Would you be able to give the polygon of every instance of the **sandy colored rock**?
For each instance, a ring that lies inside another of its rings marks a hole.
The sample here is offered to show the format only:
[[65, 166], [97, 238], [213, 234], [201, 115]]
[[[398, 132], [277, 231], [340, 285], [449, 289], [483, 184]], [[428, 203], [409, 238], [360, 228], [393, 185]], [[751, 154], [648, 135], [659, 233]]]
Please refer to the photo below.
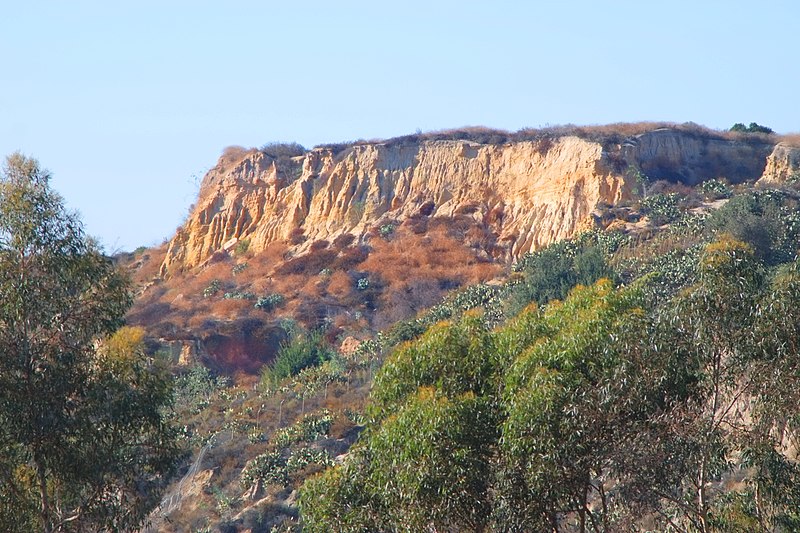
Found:
[[339, 348], [339, 353], [346, 356], [353, 354], [358, 348], [361, 344], [361, 341], [351, 336], [347, 336], [342, 342]]
[[767, 159], [765, 170], [758, 183], [772, 185], [785, 183], [795, 176], [800, 178], [800, 148], [783, 143], [779, 143], [774, 149]]
[[339, 153], [321, 147], [298, 157], [275, 159], [255, 149], [226, 155], [204, 178], [195, 209], [170, 242], [161, 270], [162, 276], [201, 265], [213, 255], [246, 239], [251, 252], [257, 253], [276, 241], [293, 241], [293, 253], [303, 253], [317, 240], [331, 240], [347, 232], [364, 241], [371, 229], [390, 223], [397, 224], [413, 216], [447, 217], [465, 212], [493, 232], [501, 246], [498, 252], [506, 261], [594, 226], [593, 212], [599, 203], [612, 205], [632, 197], [634, 184], [629, 168], [638, 166], [653, 179], [671, 179], [691, 184], [713, 177], [726, 177], [733, 183], [762, 176], [772, 145], [731, 141], [669, 129], [660, 129], [610, 145], [570, 136], [540, 141], [524, 141], [490, 145], [458, 140], [374, 143], [350, 146]]

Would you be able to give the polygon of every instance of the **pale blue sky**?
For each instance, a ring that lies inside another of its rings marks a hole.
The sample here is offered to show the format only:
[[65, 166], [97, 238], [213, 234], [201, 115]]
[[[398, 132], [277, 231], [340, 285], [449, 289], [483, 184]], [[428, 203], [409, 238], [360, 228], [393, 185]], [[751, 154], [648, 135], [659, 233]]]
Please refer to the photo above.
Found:
[[227, 145], [259, 146], [272, 141], [296, 141], [308, 147], [321, 143], [380, 137], [477, 124], [509, 130], [553, 124], [596, 124], [638, 120], [692, 121], [717, 129], [754, 121], [784, 133], [800, 131], [799, 1], [767, 1], [490, 1], [321, 2], [301, 1], [41, 1], [5, 1], [0, 12], [0, 155], [19, 150], [35, 157], [55, 174], [53, 183], [109, 251], [156, 244], [172, 234], [194, 200], [197, 182]]

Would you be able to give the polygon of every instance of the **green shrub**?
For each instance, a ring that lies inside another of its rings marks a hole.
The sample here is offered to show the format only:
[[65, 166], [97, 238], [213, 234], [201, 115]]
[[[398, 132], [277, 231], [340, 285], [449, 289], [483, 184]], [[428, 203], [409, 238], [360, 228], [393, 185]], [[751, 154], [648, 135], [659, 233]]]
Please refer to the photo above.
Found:
[[306, 149], [301, 144], [294, 142], [270, 142], [261, 147], [261, 151], [268, 156], [276, 159], [281, 158], [288, 158], [301, 156], [306, 153]]
[[220, 291], [222, 287], [222, 283], [217, 279], [213, 279], [210, 283], [203, 291], [203, 297], [206, 298], [213, 296]]
[[320, 332], [313, 333], [304, 335], [282, 346], [274, 362], [270, 365], [264, 367], [261, 378], [262, 386], [269, 389], [275, 386], [288, 377], [295, 376], [302, 370], [309, 367], [317, 365], [332, 358], [333, 352]]
[[260, 297], [254, 305], [255, 309], [260, 309], [267, 312], [271, 311], [280, 306], [284, 301], [284, 297], [280, 294], [276, 293], [272, 293], [264, 297]]
[[649, 217], [651, 222], [656, 225], [662, 225], [672, 222], [681, 216], [681, 212], [678, 206], [679, 196], [675, 193], [668, 194], [654, 194], [645, 198], [640, 201], [641, 210]]
[[255, 299], [255, 294], [251, 292], [232, 291], [224, 293], [223, 298], [226, 299], [249, 300]]
[[379, 229], [379, 233], [382, 238], [387, 239], [393, 234], [395, 230], [395, 226], [392, 224], [384, 224], [386, 225], [382, 225]]
[[292, 452], [287, 455], [278, 451], [269, 451], [264, 453], [247, 463], [242, 472], [241, 479], [242, 486], [249, 488], [259, 482], [284, 486], [289, 486], [289, 475], [312, 464], [316, 464], [324, 466], [333, 466], [333, 462], [328, 453], [322, 450], [315, 450], [308, 448], [301, 448]]
[[333, 422], [333, 417], [329, 410], [324, 409], [319, 413], [314, 413], [306, 415], [297, 423], [291, 426], [278, 430], [272, 438], [272, 443], [276, 449], [282, 449], [296, 443], [303, 442], [310, 443], [320, 438], [328, 436]]
[[748, 243], [753, 247], [758, 258], [772, 265], [790, 260], [795, 255], [800, 244], [800, 217], [797, 200], [785, 192], [775, 189], [765, 189], [734, 197], [709, 217], [708, 228], [713, 233], [728, 233], [738, 240]]
[[733, 132], [748, 133], [754, 133], [773, 134], [775, 131], [768, 127], [760, 125], [752, 121], [747, 127], [742, 123], [735, 123], [729, 130]]
[[569, 291], [578, 284], [589, 285], [601, 278], [617, 279], [617, 275], [607, 262], [606, 257], [599, 245], [592, 243], [592, 239], [587, 237], [582, 242], [574, 241], [561, 241], [531, 254], [526, 254], [513, 269], [525, 275], [523, 281], [512, 289], [512, 311], [518, 311], [531, 301], [541, 305], [555, 299], [561, 300], [565, 298]]
[[250, 243], [250, 239], [240, 239], [236, 245], [234, 250], [236, 255], [239, 256], [246, 254], [249, 249]]
[[731, 188], [723, 181], [718, 179], [712, 179], [703, 182], [699, 187], [700, 191], [707, 200], [714, 200], [722, 198], [728, 198], [731, 196], [732, 192]]
[[176, 378], [174, 389], [174, 405], [177, 410], [185, 410], [198, 412], [207, 406], [213, 393], [218, 390], [223, 389], [229, 385], [227, 378], [216, 377], [205, 367], [199, 364], [192, 367], [184, 374]]

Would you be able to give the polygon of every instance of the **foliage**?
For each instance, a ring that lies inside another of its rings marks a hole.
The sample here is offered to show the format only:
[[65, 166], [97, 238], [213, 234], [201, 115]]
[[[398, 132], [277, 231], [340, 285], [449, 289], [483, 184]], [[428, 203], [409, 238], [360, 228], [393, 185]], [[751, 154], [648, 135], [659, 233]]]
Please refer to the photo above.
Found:
[[254, 305], [255, 308], [260, 309], [264, 311], [269, 312], [282, 305], [285, 299], [284, 299], [283, 295], [276, 293], [272, 293], [264, 297], [260, 297]]
[[[502, 317], [502, 298], [505, 294], [505, 289], [501, 287], [480, 283], [482, 284], [471, 285], [448, 296], [439, 304], [433, 307], [416, 321], [415, 325], [410, 329], [421, 329], [422, 332], [427, 327], [440, 321], [459, 317], [465, 312], [479, 307], [483, 308], [485, 318], [490, 322], [499, 322]], [[410, 335], [411, 331], [407, 329], [405, 334]]]
[[379, 227], [379, 233], [382, 238], [387, 239], [393, 234], [396, 228], [393, 224], [385, 224]]
[[737, 123], [733, 125], [729, 130], [733, 132], [748, 133], [754, 133], [773, 134], [775, 131], [768, 127], [760, 125], [752, 121], [747, 127], [742, 123]]
[[332, 352], [320, 331], [303, 335], [283, 345], [279, 351], [274, 362], [263, 369], [261, 379], [262, 386], [268, 389], [277, 385], [286, 378], [297, 375], [303, 369], [321, 364], [332, 357]]
[[190, 412], [198, 412], [207, 406], [211, 397], [214, 392], [227, 386], [228, 382], [226, 378], [214, 377], [206, 367], [200, 364], [191, 366], [188, 371], [176, 378], [174, 388], [174, 404], [177, 411]]
[[242, 486], [249, 488], [257, 483], [274, 484], [284, 486], [288, 486], [291, 474], [313, 464], [324, 466], [332, 466], [333, 462], [325, 451], [306, 448], [301, 448], [288, 453], [277, 451], [268, 451], [258, 456], [247, 464], [242, 472], [241, 479]]
[[663, 225], [674, 221], [682, 214], [678, 206], [679, 196], [675, 193], [669, 194], [653, 194], [641, 200], [640, 205], [643, 213], [649, 217], [651, 222], [656, 225]]
[[[470, 312], [457, 321], [437, 324], [422, 334], [410, 323], [412, 342], [403, 343], [386, 359], [374, 383], [366, 433], [346, 462], [305, 483], [300, 500], [305, 526], [311, 531], [415, 530], [614, 531], [632, 527], [645, 517], [662, 530], [697, 531], [793, 530], [797, 525], [799, 469], [783, 452], [800, 414], [800, 353], [800, 264], [792, 263], [770, 279], [752, 246], [724, 234], [710, 245], [691, 247], [662, 261], [644, 263], [631, 288], [615, 289], [609, 280], [573, 289], [565, 299], [541, 307], [531, 306], [496, 330], [489, 331], [481, 313]], [[671, 265], [678, 265], [678, 279], [656, 299], [649, 292], [656, 269], [669, 278]], [[743, 490], [719, 491], [725, 477], [748, 471]], [[738, 424], [746, 415], [753, 424]]]
[[324, 410], [319, 413], [315, 413], [306, 415], [296, 424], [280, 430], [273, 435], [272, 442], [276, 448], [280, 449], [299, 442], [312, 442], [329, 434], [333, 420], [332, 414], [328, 410]]
[[262, 146], [261, 151], [265, 154], [275, 159], [282, 158], [288, 158], [301, 156], [306, 153], [306, 149], [301, 145], [295, 142], [286, 143], [284, 142], [272, 142]]
[[84, 234], [79, 219], [65, 210], [62, 199], [49, 186], [50, 175], [33, 160], [16, 153], [8, 158], [0, 186], [0, 477], [0, 529], [40, 531], [119, 530], [137, 528], [157, 502], [165, 480], [173, 472], [178, 452], [174, 431], [163, 415], [171, 399], [170, 381], [163, 368], [145, 356], [140, 329], [119, 328], [131, 301], [127, 280]]
[[646, 198], [647, 196], [648, 185], [650, 184], [650, 178], [637, 166], [632, 165], [627, 168], [626, 174], [633, 179], [638, 193], [642, 198]]
[[573, 241], [561, 241], [536, 252], [527, 254], [514, 266], [514, 270], [523, 274], [523, 281], [513, 289], [513, 300], [517, 310], [532, 302], [543, 304], [555, 299], [563, 299], [573, 287], [580, 284], [588, 285], [602, 278], [616, 279], [617, 275], [608, 264], [606, 256], [599, 244], [595, 244], [589, 237]]
[[747, 243], [752, 246], [757, 257], [769, 265], [775, 265], [792, 259], [800, 246], [800, 214], [798, 200], [785, 191], [770, 189], [763, 189], [736, 196], [710, 216], [707, 225], [710, 231], [730, 234], [736, 239]]
[[222, 283], [217, 279], [213, 279], [210, 283], [203, 291], [203, 297], [208, 298], [218, 293], [222, 288]]
[[243, 291], [232, 291], [224, 293], [223, 296], [224, 299], [245, 300], [252, 300], [256, 298], [255, 294], [251, 292], [247, 291], [241, 292]]
[[236, 244], [234, 250], [236, 255], [239, 256], [245, 255], [248, 251], [250, 246], [250, 239], [240, 239]]
[[719, 179], [712, 179], [702, 182], [699, 186], [699, 190], [707, 200], [714, 200], [724, 198], [728, 198], [732, 195], [732, 191], [729, 185], [728, 185], [723, 181]]

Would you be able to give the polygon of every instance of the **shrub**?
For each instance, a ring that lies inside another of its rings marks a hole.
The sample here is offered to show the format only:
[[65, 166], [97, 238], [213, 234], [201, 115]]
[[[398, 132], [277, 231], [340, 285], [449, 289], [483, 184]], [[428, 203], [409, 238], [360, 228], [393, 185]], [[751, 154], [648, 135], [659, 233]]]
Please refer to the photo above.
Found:
[[387, 239], [393, 234], [395, 230], [395, 226], [392, 224], [383, 224], [379, 229], [379, 233], [382, 238]]
[[249, 249], [250, 243], [250, 239], [240, 239], [236, 245], [234, 250], [236, 255], [239, 256], [246, 254]]
[[249, 488], [259, 482], [288, 486], [290, 474], [312, 464], [316, 464], [324, 466], [333, 466], [333, 461], [325, 451], [306, 448], [301, 448], [287, 455], [281, 453], [277, 451], [268, 451], [258, 456], [247, 464], [241, 474], [241, 485]]
[[752, 133], [773, 134], [775, 131], [768, 127], [760, 125], [752, 121], [747, 127], [742, 123], [737, 123], [733, 125], [729, 130], [733, 132], [746, 133]]
[[335, 238], [333, 242], [333, 246], [338, 249], [343, 249], [347, 247], [352, 244], [355, 239], [355, 236], [349, 233], [345, 233]]
[[722, 198], [727, 198], [731, 196], [732, 192], [731, 188], [723, 181], [718, 179], [712, 179], [703, 182], [699, 188], [704, 197], [709, 200], [714, 200]]
[[268, 312], [271, 311], [282, 304], [285, 300], [283, 295], [277, 293], [273, 293], [263, 297], [259, 298], [254, 305], [255, 308]]
[[[614, 248], [619, 245], [618, 237], [592, 238], [590, 234], [582, 240], [558, 242], [534, 253], [527, 254], [514, 266], [514, 270], [524, 274], [524, 280], [513, 289], [512, 306], [519, 310], [531, 301], [541, 305], [555, 299], [563, 300], [572, 288], [579, 284], [588, 285], [602, 278], [616, 279], [617, 275], [607, 262], [604, 251], [605, 247]], [[610, 234], [602, 233], [598, 235], [620, 235], [614, 233]]]
[[220, 291], [222, 287], [222, 283], [217, 279], [213, 279], [210, 283], [203, 291], [203, 297], [206, 298], [213, 296]]
[[673, 221], [680, 217], [681, 212], [678, 206], [678, 195], [674, 193], [668, 194], [654, 194], [642, 199], [640, 202], [641, 209], [650, 219], [653, 224], [658, 225], [662, 225]]
[[309, 443], [321, 438], [329, 435], [333, 421], [333, 416], [326, 408], [319, 413], [306, 414], [300, 421], [293, 425], [282, 429], [276, 432], [272, 440], [272, 443], [278, 450], [299, 442], [305, 442]]
[[321, 333], [319, 331], [302, 336], [282, 346], [274, 362], [262, 370], [261, 383], [266, 388], [274, 387], [284, 379], [296, 375], [305, 368], [318, 365], [332, 357], [332, 351]]
[[262, 152], [270, 157], [277, 159], [282, 158], [289, 158], [301, 156], [305, 154], [307, 150], [301, 145], [295, 142], [283, 143], [285, 142], [272, 142], [264, 145], [261, 149]]
[[223, 296], [224, 299], [245, 300], [250, 300], [255, 299], [255, 293], [244, 291], [246, 292], [238, 291], [225, 292]]

